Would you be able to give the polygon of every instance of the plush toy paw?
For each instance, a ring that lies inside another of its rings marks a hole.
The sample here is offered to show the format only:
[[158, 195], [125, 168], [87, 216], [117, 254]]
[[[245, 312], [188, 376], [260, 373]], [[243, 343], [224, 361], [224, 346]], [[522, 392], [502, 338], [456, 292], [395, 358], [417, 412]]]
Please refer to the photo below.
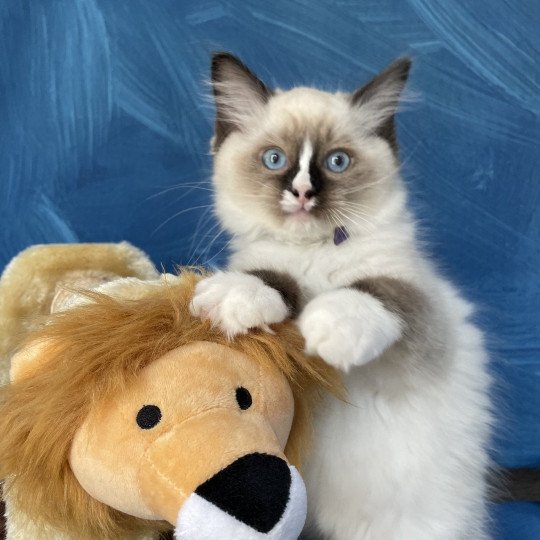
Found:
[[288, 317], [288, 309], [278, 291], [264, 284], [262, 280], [257, 277], [239, 272], [218, 272], [212, 276], [204, 279], [197, 284], [191, 306], [191, 311], [193, 315], [210, 320], [231, 338], [239, 334], [245, 334], [251, 328], [259, 327], [267, 330], [269, 324], [281, 322]]
[[306, 341], [306, 352], [318, 355], [329, 364], [346, 372], [352, 367], [362, 365], [376, 358], [401, 336], [401, 322], [398, 316], [385, 309], [382, 303], [371, 295], [351, 289], [339, 289], [318, 296], [309, 302], [304, 309], [298, 321], [298, 326]]

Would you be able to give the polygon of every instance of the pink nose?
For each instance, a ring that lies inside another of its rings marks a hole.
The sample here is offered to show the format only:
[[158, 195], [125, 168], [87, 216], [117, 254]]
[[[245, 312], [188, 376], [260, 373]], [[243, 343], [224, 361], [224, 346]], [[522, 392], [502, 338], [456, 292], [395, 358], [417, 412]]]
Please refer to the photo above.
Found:
[[314, 193], [312, 189], [308, 189], [302, 188], [298, 189], [292, 188], [292, 192], [294, 196], [298, 199], [300, 203], [304, 203], [311, 199], [313, 197]]

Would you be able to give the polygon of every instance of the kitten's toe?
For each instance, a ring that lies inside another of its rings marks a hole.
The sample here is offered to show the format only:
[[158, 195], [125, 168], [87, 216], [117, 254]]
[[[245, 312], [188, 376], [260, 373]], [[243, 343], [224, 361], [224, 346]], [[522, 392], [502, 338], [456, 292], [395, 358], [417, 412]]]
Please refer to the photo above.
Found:
[[351, 326], [351, 319], [347, 320], [326, 311], [319, 310], [316, 312], [312, 313], [310, 317], [301, 318], [299, 322], [300, 329], [305, 339], [307, 353], [320, 356], [327, 363], [345, 372], [349, 370], [351, 366], [357, 364], [358, 356], [355, 352], [355, 341], [357, 341], [354, 331], [350, 328], [345, 328]]
[[279, 293], [275, 290], [267, 286], [260, 280], [252, 276], [247, 276], [254, 278], [252, 283], [239, 283], [231, 289], [221, 303], [220, 320], [222, 328], [230, 335], [247, 332], [251, 328], [261, 328], [271, 324], [280, 322], [287, 318], [288, 310]]
[[368, 294], [359, 292], [353, 289], [341, 289], [321, 295], [310, 302], [305, 308], [298, 322], [300, 330], [306, 340], [306, 351], [311, 354], [317, 354], [328, 363], [344, 371], [348, 371], [351, 367], [362, 365], [374, 359], [399, 338], [401, 331], [401, 324], [399, 318], [385, 309], [379, 301]]
[[245, 333], [251, 328], [260, 328], [267, 329], [268, 325], [282, 321], [288, 317], [288, 309], [278, 291], [267, 286], [260, 279], [255, 276], [238, 272], [220, 272], [201, 281], [197, 284], [191, 307], [192, 313], [197, 316], [209, 319], [219, 328], [230, 337]]

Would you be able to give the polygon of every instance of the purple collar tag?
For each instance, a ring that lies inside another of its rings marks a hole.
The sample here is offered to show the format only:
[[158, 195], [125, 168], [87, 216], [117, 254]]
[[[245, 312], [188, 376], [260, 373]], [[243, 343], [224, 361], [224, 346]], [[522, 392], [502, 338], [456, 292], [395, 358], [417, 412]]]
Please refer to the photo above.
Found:
[[339, 226], [334, 229], [334, 236], [333, 240], [335, 245], [337, 246], [349, 238], [349, 234], [345, 226]]

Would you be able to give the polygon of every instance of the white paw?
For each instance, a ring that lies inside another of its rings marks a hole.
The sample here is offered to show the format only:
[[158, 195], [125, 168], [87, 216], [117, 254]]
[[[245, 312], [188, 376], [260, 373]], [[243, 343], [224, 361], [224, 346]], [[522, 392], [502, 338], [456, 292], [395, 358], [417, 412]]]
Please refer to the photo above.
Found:
[[317, 296], [306, 305], [298, 321], [298, 326], [306, 341], [306, 352], [319, 356], [329, 364], [347, 372], [351, 367], [365, 364], [377, 357], [401, 336], [401, 322], [398, 316], [387, 310], [380, 301], [368, 294], [352, 289], [343, 288]]
[[288, 309], [278, 291], [264, 284], [262, 280], [255, 276], [238, 272], [219, 272], [210, 277], [203, 279], [196, 285], [195, 292], [191, 305], [191, 311], [193, 315], [211, 320], [214, 325], [218, 327], [231, 338], [239, 334], [244, 334], [251, 328], [257, 327], [267, 329], [269, 324], [281, 322], [288, 317]]

